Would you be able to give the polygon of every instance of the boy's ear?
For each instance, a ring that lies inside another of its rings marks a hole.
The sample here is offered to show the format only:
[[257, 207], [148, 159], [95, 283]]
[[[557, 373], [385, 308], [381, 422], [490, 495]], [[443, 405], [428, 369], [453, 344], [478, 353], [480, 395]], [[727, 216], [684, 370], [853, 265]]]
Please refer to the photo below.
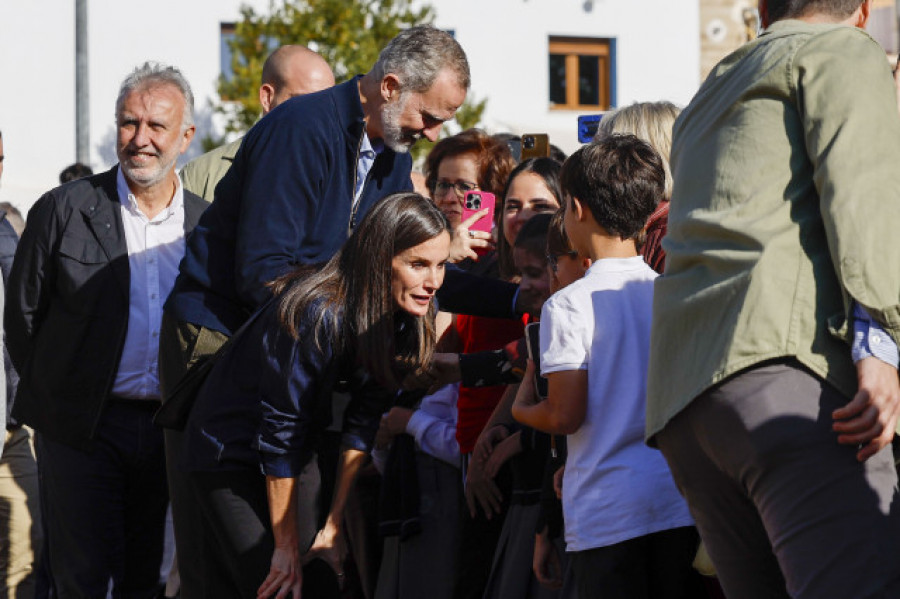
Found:
[[571, 206], [578, 221], [583, 221], [585, 217], [585, 211], [583, 205], [577, 197], [573, 196], [571, 198]]

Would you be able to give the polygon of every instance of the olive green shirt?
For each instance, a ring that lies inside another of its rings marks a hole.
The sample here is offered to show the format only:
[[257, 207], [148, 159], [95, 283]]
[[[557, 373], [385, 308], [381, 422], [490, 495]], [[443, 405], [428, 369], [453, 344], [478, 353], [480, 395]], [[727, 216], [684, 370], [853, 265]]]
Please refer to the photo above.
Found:
[[718, 64], [675, 124], [672, 155], [674, 182], [667, 236], [662, 244], [667, 253], [666, 273], [656, 280], [648, 383], [647, 432], [648, 439], [704, 390], [737, 372], [770, 359], [793, 357], [850, 398], [858, 384], [850, 353], [848, 317], [854, 299], [896, 340], [900, 341], [900, 121], [890, 67], [880, 46], [861, 29], [788, 20], [774, 23], [760, 38], [742, 47]]
[[184, 166], [180, 174], [185, 189], [200, 196], [209, 203], [213, 201], [215, 188], [233, 163], [243, 137], [236, 140], [218, 147], [196, 158]]

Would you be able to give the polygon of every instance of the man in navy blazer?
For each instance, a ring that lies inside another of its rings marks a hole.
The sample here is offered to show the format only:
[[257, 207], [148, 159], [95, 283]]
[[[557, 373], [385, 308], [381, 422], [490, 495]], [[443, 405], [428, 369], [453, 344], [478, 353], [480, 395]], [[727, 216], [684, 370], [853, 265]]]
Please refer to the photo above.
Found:
[[121, 86], [116, 105], [118, 166], [104, 173], [68, 183], [45, 194], [32, 209], [9, 276], [5, 322], [10, 355], [21, 376], [13, 411], [14, 417], [36, 429], [36, 443], [50, 547], [51, 568], [58, 597], [104, 597], [112, 579], [115, 596], [152, 597], [159, 592], [165, 516], [168, 501], [162, 433], [151, 422], [160, 401], [157, 359], [163, 301], [174, 283], [186, 233], [194, 227], [207, 203], [183, 189], [174, 167], [177, 159], [188, 147], [193, 136], [193, 97], [188, 83], [177, 69], [148, 62], [131, 73]]

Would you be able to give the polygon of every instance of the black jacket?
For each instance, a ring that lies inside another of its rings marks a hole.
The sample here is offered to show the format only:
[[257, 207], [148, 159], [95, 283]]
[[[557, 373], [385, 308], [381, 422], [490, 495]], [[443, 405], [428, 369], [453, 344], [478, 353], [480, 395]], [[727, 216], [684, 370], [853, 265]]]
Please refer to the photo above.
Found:
[[[127, 247], [116, 186], [117, 166], [110, 171], [63, 185], [43, 195], [29, 212], [28, 225], [20, 241], [8, 283], [4, 322], [10, 356], [21, 377], [12, 416], [57, 441], [78, 446], [90, 446], [104, 404], [112, 388], [124, 344], [128, 324], [130, 275]], [[190, 192], [184, 192], [186, 234], [195, 226], [207, 203]]]

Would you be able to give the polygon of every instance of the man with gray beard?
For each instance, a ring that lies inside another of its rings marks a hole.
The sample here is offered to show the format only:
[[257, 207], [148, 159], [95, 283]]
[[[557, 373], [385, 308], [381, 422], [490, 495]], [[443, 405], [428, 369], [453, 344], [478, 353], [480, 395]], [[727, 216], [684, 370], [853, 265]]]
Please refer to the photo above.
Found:
[[118, 165], [104, 173], [70, 182], [48, 192], [33, 205], [10, 275], [5, 320], [10, 356], [21, 377], [12, 416], [35, 429], [47, 534], [53, 540], [48, 553], [58, 597], [105, 597], [112, 580], [114, 596], [151, 598], [159, 591], [167, 497], [162, 432], [151, 423], [160, 401], [157, 354], [163, 300], [171, 289], [184, 248], [184, 235], [194, 227], [207, 202], [184, 190], [175, 169], [176, 160], [188, 147], [194, 135], [192, 90], [180, 72], [172, 67], [147, 62], [124, 79], [116, 104]]

